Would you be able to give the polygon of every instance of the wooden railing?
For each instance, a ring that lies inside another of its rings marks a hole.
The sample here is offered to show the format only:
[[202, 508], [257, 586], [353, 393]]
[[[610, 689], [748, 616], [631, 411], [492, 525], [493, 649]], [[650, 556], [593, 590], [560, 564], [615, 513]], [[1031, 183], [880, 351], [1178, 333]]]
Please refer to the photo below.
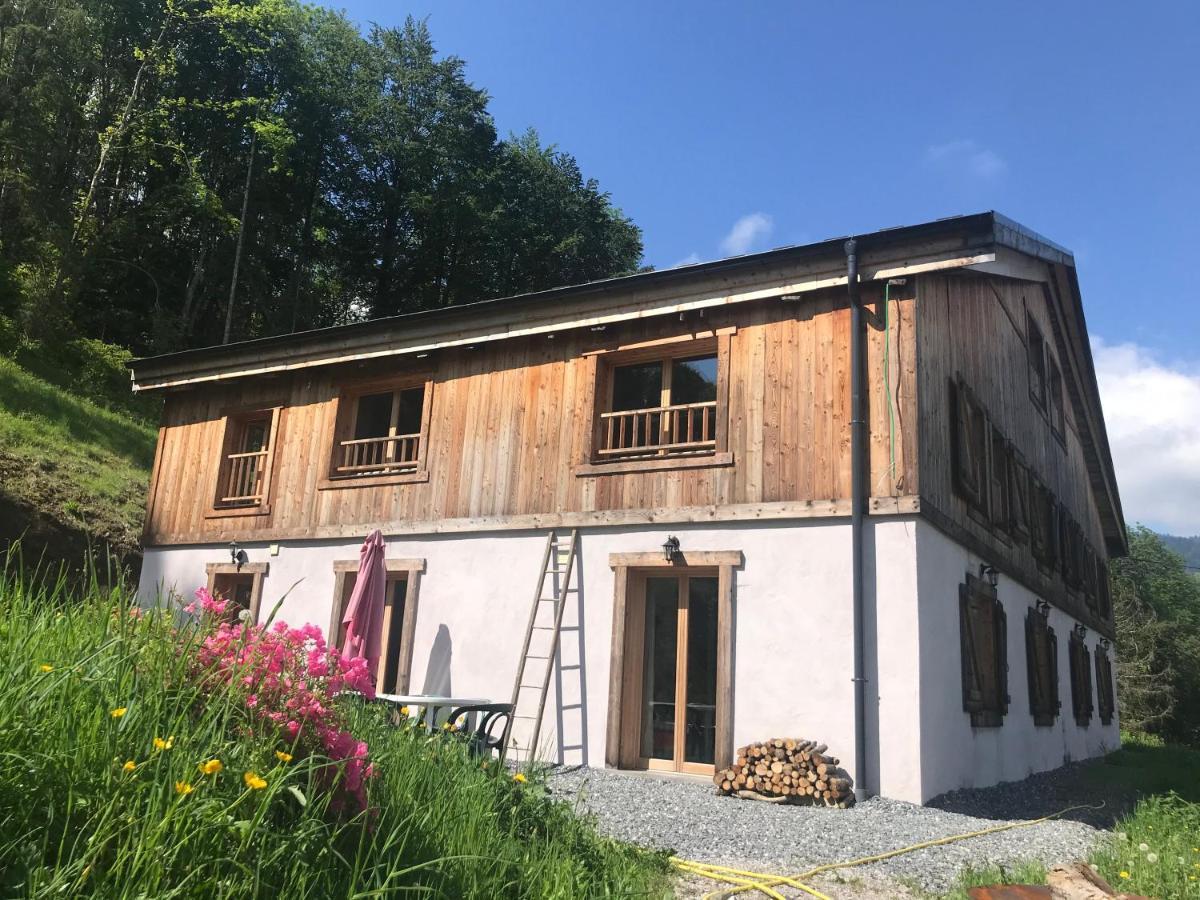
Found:
[[420, 447], [420, 433], [348, 440], [341, 442], [342, 452], [341, 464], [337, 466], [336, 473], [344, 475], [376, 474], [416, 470]]
[[263, 500], [263, 483], [269, 450], [228, 454], [227, 460], [227, 475], [225, 483], [225, 495], [221, 499], [222, 503], [241, 505], [254, 505], [261, 504]]
[[661, 456], [707, 452], [716, 449], [716, 400], [696, 403], [601, 413], [600, 437], [598, 455], [606, 457], [649, 455]]

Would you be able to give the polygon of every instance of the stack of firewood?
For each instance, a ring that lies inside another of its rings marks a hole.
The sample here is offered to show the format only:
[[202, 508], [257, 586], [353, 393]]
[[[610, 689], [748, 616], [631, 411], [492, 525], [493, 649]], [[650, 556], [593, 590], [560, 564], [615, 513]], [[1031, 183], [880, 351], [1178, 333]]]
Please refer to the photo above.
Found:
[[776, 738], [747, 745], [739, 749], [733, 766], [719, 769], [713, 777], [719, 792], [748, 799], [765, 800], [777, 803], [803, 803], [845, 808], [854, 804], [853, 784], [848, 774], [839, 767], [839, 760], [826, 754], [827, 745], [814, 741], [792, 738]]

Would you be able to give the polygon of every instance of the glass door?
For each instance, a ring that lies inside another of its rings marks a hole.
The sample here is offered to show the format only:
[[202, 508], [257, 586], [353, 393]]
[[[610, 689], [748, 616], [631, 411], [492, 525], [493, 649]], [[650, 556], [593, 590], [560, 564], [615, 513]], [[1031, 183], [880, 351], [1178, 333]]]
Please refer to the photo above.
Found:
[[644, 605], [641, 670], [640, 757], [645, 768], [705, 774], [713, 771], [715, 752], [718, 579], [714, 574], [646, 575], [642, 581]]

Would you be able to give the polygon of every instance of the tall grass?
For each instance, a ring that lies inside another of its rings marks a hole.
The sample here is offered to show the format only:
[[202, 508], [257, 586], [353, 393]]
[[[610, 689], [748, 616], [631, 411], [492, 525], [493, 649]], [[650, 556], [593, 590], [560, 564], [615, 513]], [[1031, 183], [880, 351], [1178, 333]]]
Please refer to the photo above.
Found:
[[[170, 612], [130, 615], [127, 592], [96, 587], [72, 595], [63, 582], [37, 582], [8, 572], [0, 574], [0, 897], [381, 897], [405, 889], [445, 897], [660, 897], [668, 890], [665, 859], [598, 836], [593, 824], [549, 797], [532, 772], [524, 783], [472, 756], [461, 738], [388, 725], [378, 705], [346, 698], [340, 701], [354, 735], [367, 742], [377, 775], [370, 781], [366, 813], [338, 815], [320, 776], [332, 764], [321, 757], [286, 762], [286, 749], [268, 735], [249, 733], [231, 692], [212, 694], [188, 674], [197, 633]], [[220, 772], [201, 773], [200, 764], [220, 760]]]

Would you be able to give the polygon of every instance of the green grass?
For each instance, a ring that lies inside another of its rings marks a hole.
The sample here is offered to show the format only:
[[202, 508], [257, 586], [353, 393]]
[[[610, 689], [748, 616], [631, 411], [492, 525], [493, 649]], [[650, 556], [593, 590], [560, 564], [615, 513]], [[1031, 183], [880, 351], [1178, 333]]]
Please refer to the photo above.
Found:
[[[245, 710], [230, 691], [203, 692], [187, 671], [196, 636], [169, 614], [128, 615], [129, 596], [120, 589], [70, 593], [63, 585], [37, 586], [10, 573], [0, 575], [0, 897], [229, 898], [383, 897], [408, 889], [436, 897], [661, 897], [670, 890], [666, 859], [604, 838], [566, 804], [550, 800], [534, 773], [524, 785], [497, 769], [485, 770], [459, 737], [388, 726], [377, 705], [341, 699], [355, 735], [368, 743], [378, 776], [369, 783], [369, 814], [336, 816], [317, 780], [331, 763], [316, 755], [288, 764], [275, 758], [279, 738], [248, 727]], [[245, 771], [259, 772], [268, 786], [251, 791], [242, 782]], [[201, 775], [198, 763], [216, 758], [225, 765], [220, 774]], [[174, 737], [169, 749], [155, 749], [154, 738]], [[178, 793], [177, 781], [193, 786], [190, 793]]]
[[156, 437], [155, 429], [144, 421], [104, 408], [53, 385], [27, 372], [10, 359], [0, 356], [0, 490], [10, 502], [38, 511], [68, 528], [83, 531], [124, 551], [135, 549], [145, 508], [145, 497]]
[[972, 887], [1000, 884], [1045, 884], [1047, 871], [1044, 865], [1036, 861], [1022, 862], [1007, 866], [992, 865], [979, 868], [968, 867], [959, 874], [959, 882], [953, 890], [943, 896], [943, 900], [968, 900], [968, 890]]

